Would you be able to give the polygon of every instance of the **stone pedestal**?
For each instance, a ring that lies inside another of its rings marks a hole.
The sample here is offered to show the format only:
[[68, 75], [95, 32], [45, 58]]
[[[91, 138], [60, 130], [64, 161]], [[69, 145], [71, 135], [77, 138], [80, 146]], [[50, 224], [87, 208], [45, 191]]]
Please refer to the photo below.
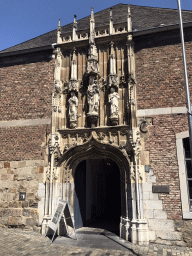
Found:
[[137, 220], [133, 220], [132, 222], [131, 220], [131, 242], [135, 244], [137, 244]]
[[120, 237], [128, 241], [129, 239], [129, 234], [130, 224], [130, 220], [127, 218], [125, 218], [121, 217], [120, 220]]
[[95, 112], [96, 113], [88, 113], [87, 115], [89, 128], [90, 127], [92, 128], [97, 127], [97, 123], [99, 116], [99, 114]]
[[114, 126], [118, 125], [118, 119], [119, 121], [118, 116], [111, 116], [110, 119], [111, 125]]
[[42, 226], [42, 232], [41, 230], [42, 235], [46, 235], [49, 223], [52, 217], [53, 216], [45, 215], [43, 219]]
[[140, 245], [148, 245], [149, 243], [148, 225], [146, 220], [144, 219], [140, 219], [138, 220], [137, 221], [137, 243]]
[[75, 128], [77, 127], [77, 121], [76, 120], [74, 121], [70, 121], [70, 128], [74, 129]]
[[149, 243], [148, 225], [146, 220], [144, 219], [136, 219], [131, 222], [132, 225], [131, 230], [131, 239], [132, 243], [138, 244], [141, 245], [148, 245]]

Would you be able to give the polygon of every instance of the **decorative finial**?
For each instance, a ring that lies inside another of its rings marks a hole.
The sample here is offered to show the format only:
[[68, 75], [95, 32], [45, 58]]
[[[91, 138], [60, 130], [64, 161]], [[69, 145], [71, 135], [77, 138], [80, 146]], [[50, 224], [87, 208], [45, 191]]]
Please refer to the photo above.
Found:
[[91, 19], [94, 19], [94, 16], [93, 7], [91, 7]]
[[59, 17], [59, 20], [57, 30], [57, 43], [61, 43], [62, 42], [61, 33], [61, 20]]
[[110, 19], [112, 19], [112, 8], [110, 8]]
[[76, 17], [78, 16], [74, 15], [74, 23], [76, 23]]
[[61, 27], [61, 19], [59, 17], [58, 28], [59, 30]]
[[128, 32], [132, 32], [132, 27], [131, 14], [130, 5], [128, 5], [128, 9], [127, 20], [127, 30]]
[[76, 30], [77, 32], [77, 24], [76, 17], [78, 16], [74, 15], [73, 29], [72, 37], [72, 41], [76, 41], [77, 37]]
[[130, 4], [129, 6], [128, 4], [128, 18], [132, 17], [131, 16]]
[[110, 19], [109, 26], [109, 32], [111, 36], [113, 33], [114, 28], [113, 27], [113, 23], [112, 12], [112, 8], [110, 8], [110, 16], [109, 21]]

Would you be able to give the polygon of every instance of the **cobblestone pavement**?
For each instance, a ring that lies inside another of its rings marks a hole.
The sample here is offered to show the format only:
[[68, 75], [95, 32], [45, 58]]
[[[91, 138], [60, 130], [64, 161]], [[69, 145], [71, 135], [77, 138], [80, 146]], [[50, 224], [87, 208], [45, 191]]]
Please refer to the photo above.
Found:
[[192, 249], [184, 247], [173, 247], [161, 245], [151, 244], [148, 246], [140, 246], [134, 245], [129, 242], [124, 242], [123, 245], [120, 245], [121, 241], [117, 239], [117, 237], [113, 237], [108, 233], [105, 235], [99, 233], [97, 229], [93, 229], [89, 232], [85, 229], [77, 234], [78, 242], [70, 238], [57, 237], [55, 241], [52, 244], [50, 239], [39, 234], [34, 232], [17, 229], [0, 228], [0, 255], [7, 256], [26, 256], [53, 255], [58, 255], [62, 256], [75, 255], [89, 256], [104, 255], [112, 256], [137, 255], [147, 255], [151, 256], [156, 255], [165, 255], [169, 256], [174, 255], [187, 255], [192, 256]]

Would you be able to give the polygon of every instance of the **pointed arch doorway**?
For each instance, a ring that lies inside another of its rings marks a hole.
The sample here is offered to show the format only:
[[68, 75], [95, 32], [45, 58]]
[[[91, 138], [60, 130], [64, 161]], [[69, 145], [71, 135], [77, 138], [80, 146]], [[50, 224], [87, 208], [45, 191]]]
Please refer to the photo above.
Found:
[[119, 227], [121, 212], [121, 198], [120, 175], [120, 171], [118, 165], [112, 160], [108, 158], [97, 158], [95, 159], [89, 159], [81, 161], [77, 166], [75, 170], [74, 183], [75, 181], [75, 191], [74, 214], [75, 224], [76, 228], [79, 228], [85, 226], [100, 228], [102, 228], [110, 231], [119, 234]]

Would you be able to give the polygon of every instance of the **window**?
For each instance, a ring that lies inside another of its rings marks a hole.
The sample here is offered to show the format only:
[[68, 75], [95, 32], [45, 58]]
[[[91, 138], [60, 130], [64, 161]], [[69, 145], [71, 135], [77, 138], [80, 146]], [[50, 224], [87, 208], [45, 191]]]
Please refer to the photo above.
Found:
[[188, 188], [189, 207], [189, 210], [192, 211], [192, 164], [191, 160], [190, 147], [189, 138], [185, 138], [183, 139], [183, 143], [185, 154], [185, 160], [186, 172], [186, 176]]
[[179, 172], [180, 187], [181, 199], [183, 218], [184, 219], [192, 219], [192, 170], [190, 162], [190, 157], [189, 136], [189, 132], [187, 131], [176, 134], [177, 157], [178, 160]]

